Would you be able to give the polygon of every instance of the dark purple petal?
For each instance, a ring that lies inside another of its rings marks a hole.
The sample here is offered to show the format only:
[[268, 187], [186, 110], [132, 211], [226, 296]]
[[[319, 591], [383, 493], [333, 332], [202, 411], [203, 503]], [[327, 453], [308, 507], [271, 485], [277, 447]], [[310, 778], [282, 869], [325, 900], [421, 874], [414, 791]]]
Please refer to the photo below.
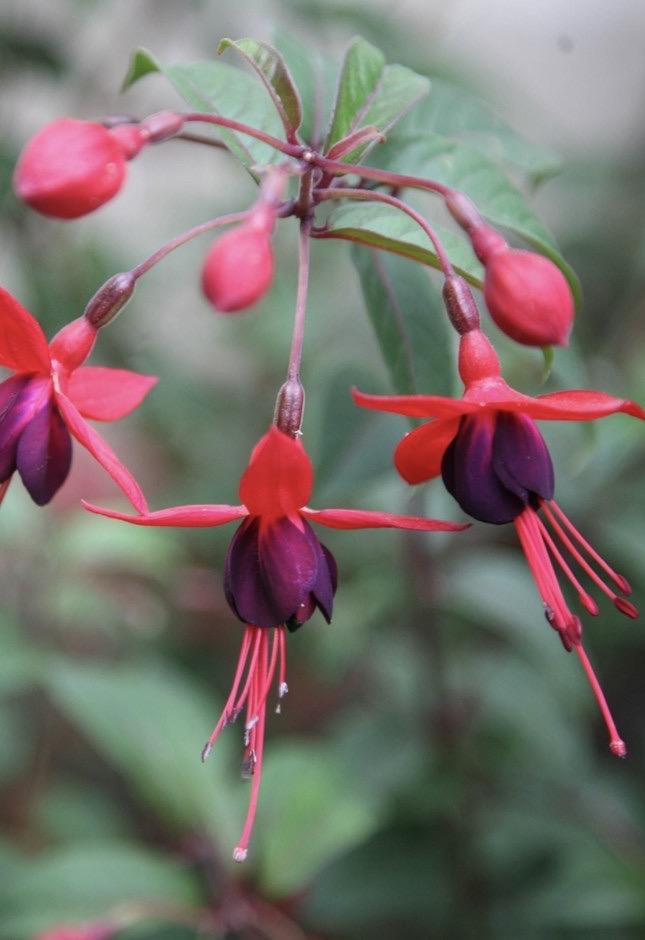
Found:
[[526, 502], [532, 495], [548, 500], [553, 499], [554, 489], [554, 473], [551, 458], [545, 442], [537, 426], [531, 419], [521, 415], [499, 412], [496, 421], [493, 448], [493, 467], [500, 481], [512, 492]]
[[72, 444], [70, 435], [54, 403], [50, 401], [28, 422], [19, 438], [16, 456], [16, 465], [25, 486], [33, 500], [40, 506], [48, 503], [67, 478], [71, 464], [72, 452]]
[[320, 552], [319, 557], [318, 575], [312, 593], [321, 612], [328, 623], [331, 621], [334, 597], [337, 587], [337, 566], [334, 558], [330, 551], [322, 544], [318, 543]]
[[15, 469], [17, 443], [19, 434], [25, 424], [20, 422], [20, 415], [16, 406], [20, 395], [28, 381], [27, 376], [13, 376], [0, 384], [0, 481], [4, 482], [9, 478]]
[[225, 570], [225, 594], [235, 614], [245, 623], [263, 627], [271, 627], [283, 624], [293, 616], [312, 590], [317, 576], [318, 562], [316, 550], [307, 531], [303, 531], [285, 516], [262, 524], [259, 517], [251, 517], [242, 524], [234, 535], [227, 556]]
[[480, 521], [496, 524], [502, 524], [512, 521], [523, 509], [528, 499], [507, 489], [497, 475], [493, 466], [493, 446], [496, 415], [485, 414], [463, 417], [458, 433], [446, 450], [442, 463], [442, 475], [445, 486], [466, 513]]

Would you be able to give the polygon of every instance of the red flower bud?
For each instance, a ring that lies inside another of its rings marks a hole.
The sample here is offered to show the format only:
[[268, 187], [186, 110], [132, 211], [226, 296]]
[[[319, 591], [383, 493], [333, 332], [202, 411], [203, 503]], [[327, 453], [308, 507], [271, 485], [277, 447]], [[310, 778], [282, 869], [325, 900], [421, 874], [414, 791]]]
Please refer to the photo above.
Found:
[[499, 328], [517, 342], [532, 346], [567, 345], [574, 316], [574, 304], [569, 286], [564, 276], [554, 263], [541, 255], [523, 250], [508, 249], [492, 253], [485, 262], [486, 268], [484, 287], [485, 300], [492, 318]]
[[202, 273], [202, 287], [206, 296], [220, 312], [232, 312], [250, 307], [261, 299], [268, 290], [272, 280], [274, 266], [269, 227], [248, 222], [226, 233], [214, 243], [206, 257]]
[[14, 173], [14, 187], [18, 196], [42, 214], [65, 219], [75, 218], [89, 213], [111, 199], [120, 189], [126, 173], [126, 159], [133, 154], [132, 140], [124, 149], [117, 133], [95, 123], [66, 118], [54, 121], [42, 128], [27, 144], [23, 150]]

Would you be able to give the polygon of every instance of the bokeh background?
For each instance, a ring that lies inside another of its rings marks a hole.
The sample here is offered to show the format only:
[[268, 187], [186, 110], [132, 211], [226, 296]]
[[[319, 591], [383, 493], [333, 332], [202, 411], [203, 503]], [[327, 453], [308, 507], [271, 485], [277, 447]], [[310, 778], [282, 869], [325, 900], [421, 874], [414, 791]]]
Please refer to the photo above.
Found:
[[[82, 514], [79, 498], [122, 506], [109, 479], [76, 449], [72, 477], [47, 511], [36, 510], [18, 484], [11, 487], [0, 516], [0, 938], [24, 940], [51, 926], [107, 919], [122, 924], [120, 939], [269, 938], [631, 937], [645, 936], [644, 629], [604, 604], [600, 618], [585, 624], [588, 646], [631, 752], [623, 763], [611, 758], [593, 700], [574, 661], [546, 625], [512, 530], [478, 526], [462, 537], [414, 537], [395, 532], [328, 534], [343, 576], [331, 627], [316, 618], [289, 640], [289, 695], [282, 715], [271, 718], [261, 804], [249, 861], [240, 869], [228, 861], [245, 812], [246, 784], [239, 782], [239, 728], [227, 729], [205, 768], [198, 757], [226, 694], [242, 633], [221, 593], [222, 562], [230, 530], [141, 530]], [[131, 267], [179, 230], [253, 199], [253, 183], [226, 155], [176, 142], [149, 150], [130, 166], [127, 189], [97, 214], [69, 225], [41, 219], [15, 202], [9, 178], [22, 142], [52, 117], [147, 112], [179, 103], [165, 79], [155, 75], [119, 96], [131, 49], [144, 44], [164, 61], [209, 58], [221, 36], [270, 38], [277, 26], [339, 58], [351, 35], [361, 33], [394, 60], [457, 83], [480, 96], [535, 144], [560, 152], [563, 171], [536, 191], [535, 203], [583, 282], [585, 301], [571, 349], [558, 352], [549, 387], [587, 385], [645, 401], [645, 123], [643, 119], [645, 8], [632, 2], [457, 3], [180, 0], [9, 0], [0, 5], [0, 280], [52, 331], [79, 314], [96, 287], [113, 272]], [[161, 383], [138, 413], [105, 433], [138, 476], [155, 508], [186, 502], [236, 502], [237, 480], [254, 443], [267, 426], [285, 367], [295, 285], [295, 226], [289, 221], [278, 234], [279, 275], [267, 301], [243, 318], [215, 318], [199, 292], [198, 274], [208, 237], [183, 248], [145, 278], [123, 316], [102, 335], [94, 361], [161, 375]], [[438, 483], [412, 495], [391, 470], [390, 455], [405, 420], [356, 412], [347, 395], [351, 384], [384, 392], [389, 386], [345, 244], [314, 244], [314, 269], [303, 373], [309, 391], [304, 440], [318, 467], [314, 505], [350, 505], [458, 517]], [[588, 536], [634, 584], [636, 603], [644, 599], [645, 435], [637, 423], [620, 417], [593, 426], [544, 428], [556, 462], [559, 500]], [[501, 344], [507, 375], [529, 393], [539, 390], [541, 363], [536, 353]]]

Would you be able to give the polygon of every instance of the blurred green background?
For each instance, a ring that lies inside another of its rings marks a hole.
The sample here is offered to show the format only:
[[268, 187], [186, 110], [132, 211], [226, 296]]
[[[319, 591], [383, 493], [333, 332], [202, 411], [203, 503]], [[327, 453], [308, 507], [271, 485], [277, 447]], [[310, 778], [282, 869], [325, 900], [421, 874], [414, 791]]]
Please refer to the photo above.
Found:
[[[579, 666], [544, 623], [540, 604], [511, 529], [478, 526], [459, 537], [325, 532], [342, 574], [333, 624], [327, 627], [318, 616], [289, 640], [289, 694], [281, 716], [271, 716], [261, 803], [249, 860], [241, 869], [228, 860], [246, 810], [247, 785], [239, 780], [240, 730], [228, 728], [205, 767], [198, 758], [228, 690], [242, 632], [221, 594], [222, 562], [232, 530], [145, 530], [82, 514], [79, 499], [120, 506], [110, 480], [77, 447], [71, 479], [47, 511], [39, 511], [15, 484], [2, 507], [0, 531], [0, 939], [23, 940], [58, 924], [113, 918], [131, 940], [357, 938], [563, 937], [624, 938], [645, 936], [644, 629], [603, 604], [601, 617], [585, 624], [588, 647], [631, 753], [624, 763], [613, 759]], [[498, 3], [484, 20], [480, 4], [374, 6], [288, 0], [269, 3], [55, 0], [10, 2], [0, 8], [0, 135], [1, 280], [52, 332], [79, 313], [97, 286], [112, 273], [133, 266], [175, 233], [210, 216], [243, 207], [253, 198], [253, 182], [224, 154], [175, 142], [148, 151], [132, 164], [123, 194], [96, 214], [69, 225], [42, 219], [16, 203], [9, 177], [21, 145], [40, 125], [59, 115], [141, 114], [179, 103], [168, 83], [156, 75], [118, 96], [131, 49], [144, 44], [165, 60], [209, 58], [222, 35], [267, 38], [278, 26], [335, 57], [358, 31], [394, 60], [476, 91], [538, 146], [563, 152], [562, 173], [541, 187], [535, 202], [582, 281], [585, 297], [572, 348], [557, 353], [549, 388], [589, 386], [645, 401], [645, 203], [643, 129], [620, 96], [623, 68], [644, 21], [624, 19], [625, 45], [593, 18], [594, 4], [572, 4], [589, 18], [561, 23], [554, 3], [539, 3], [522, 29], [508, 4]], [[93, 361], [159, 374], [162, 381], [137, 414], [104, 432], [141, 481], [154, 509], [185, 502], [237, 502], [237, 481], [253, 445], [268, 424], [286, 363], [295, 288], [296, 225], [289, 220], [277, 234], [278, 275], [267, 301], [245, 317], [215, 317], [201, 296], [197, 277], [209, 236], [179, 250], [145, 278], [126, 312], [102, 337]], [[313, 244], [313, 279], [303, 369], [308, 395], [304, 440], [318, 470], [313, 503], [460, 516], [438, 482], [412, 494], [391, 469], [391, 450], [406, 427], [404, 419], [360, 412], [351, 405], [348, 388], [389, 389], [346, 244]], [[556, 463], [559, 501], [591, 540], [635, 585], [635, 602], [643, 601], [645, 435], [637, 423], [620, 416], [595, 426], [544, 427]], [[528, 392], [540, 391], [540, 355], [513, 347], [496, 333], [508, 378]], [[592, 61], [603, 63], [602, 89], [579, 111], [575, 93]], [[627, 72], [623, 91], [642, 76]]]

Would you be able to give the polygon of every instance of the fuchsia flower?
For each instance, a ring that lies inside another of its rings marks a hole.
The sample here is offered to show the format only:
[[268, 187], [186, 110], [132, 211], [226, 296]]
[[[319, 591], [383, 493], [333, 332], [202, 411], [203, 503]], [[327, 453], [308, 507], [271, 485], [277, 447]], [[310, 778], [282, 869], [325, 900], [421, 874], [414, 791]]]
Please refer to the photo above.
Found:
[[84, 504], [88, 510], [139, 525], [206, 527], [243, 519], [230, 544], [225, 565], [225, 594], [233, 613], [247, 626], [230, 696], [202, 754], [206, 758], [222, 728], [246, 708], [243, 773], [253, 779], [248, 817], [233, 858], [242, 862], [246, 856], [260, 787], [267, 696], [277, 672], [279, 699], [287, 692], [285, 673], [285, 627], [294, 632], [319, 609], [328, 623], [331, 619], [336, 583], [336, 564], [330, 552], [320, 543], [309, 522], [337, 529], [394, 528], [432, 531], [458, 531], [468, 526], [443, 521], [381, 512], [345, 509], [314, 510], [305, 506], [313, 489], [313, 467], [301, 443], [272, 426], [256, 445], [240, 483], [241, 505], [186, 505], [135, 516]]
[[158, 379], [121, 369], [81, 366], [92, 350], [97, 332], [84, 317], [72, 321], [57, 334], [49, 345], [37, 321], [5, 290], [0, 287], [0, 364], [14, 371], [13, 375], [0, 384], [0, 495], [4, 495], [14, 471], [18, 471], [32, 499], [39, 505], [47, 504], [66, 480], [71, 465], [72, 451], [71, 437], [76, 438], [108, 472], [138, 510], [145, 512], [147, 505], [140, 487], [103, 438], [85, 422], [85, 418], [106, 421], [116, 420], [128, 414], [141, 403]]
[[622, 757], [626, 752], [581, 642], [582, 630], [579, 617], [570, 611], [554, 569], [554, 563], [573, 586], [584, 608], [591, 614], [598, 614], [598, 605], [581, 584], [566, 557], [566, 553], [623, 614], [636, 618], [637, 609], [609, 585], [611, 581], [622, 595], [632, 592], [626, 579], [613, 570], [577, 530], [554, 500], [554, 472], [549, 452], [534, 420], [593, 420], [620, 412], [645, 420], [645, 411], [637, 404], [596, 391], [571, 390], [530, 397], [510, 388], [500, 374], [499, 360], [489, 341], [477, 328], [465, 333], [460, 339], [459, 370], [466, 389], [461, 399], [422, 395], [382, 396], [353, 392], [356, 403], [367, 408], [433, 420], [409, 432], [396, 447], [395, 464], [400, 474], [411, 484], [421, 483], [441, 474], [445, 485], [466, 513], [478, 520], [499, 525], [513, 521], [545, 609], [547, 620], [558, 633], [566, 650], [576, 650], [598, 701], [609, 732], [611, 751]]

